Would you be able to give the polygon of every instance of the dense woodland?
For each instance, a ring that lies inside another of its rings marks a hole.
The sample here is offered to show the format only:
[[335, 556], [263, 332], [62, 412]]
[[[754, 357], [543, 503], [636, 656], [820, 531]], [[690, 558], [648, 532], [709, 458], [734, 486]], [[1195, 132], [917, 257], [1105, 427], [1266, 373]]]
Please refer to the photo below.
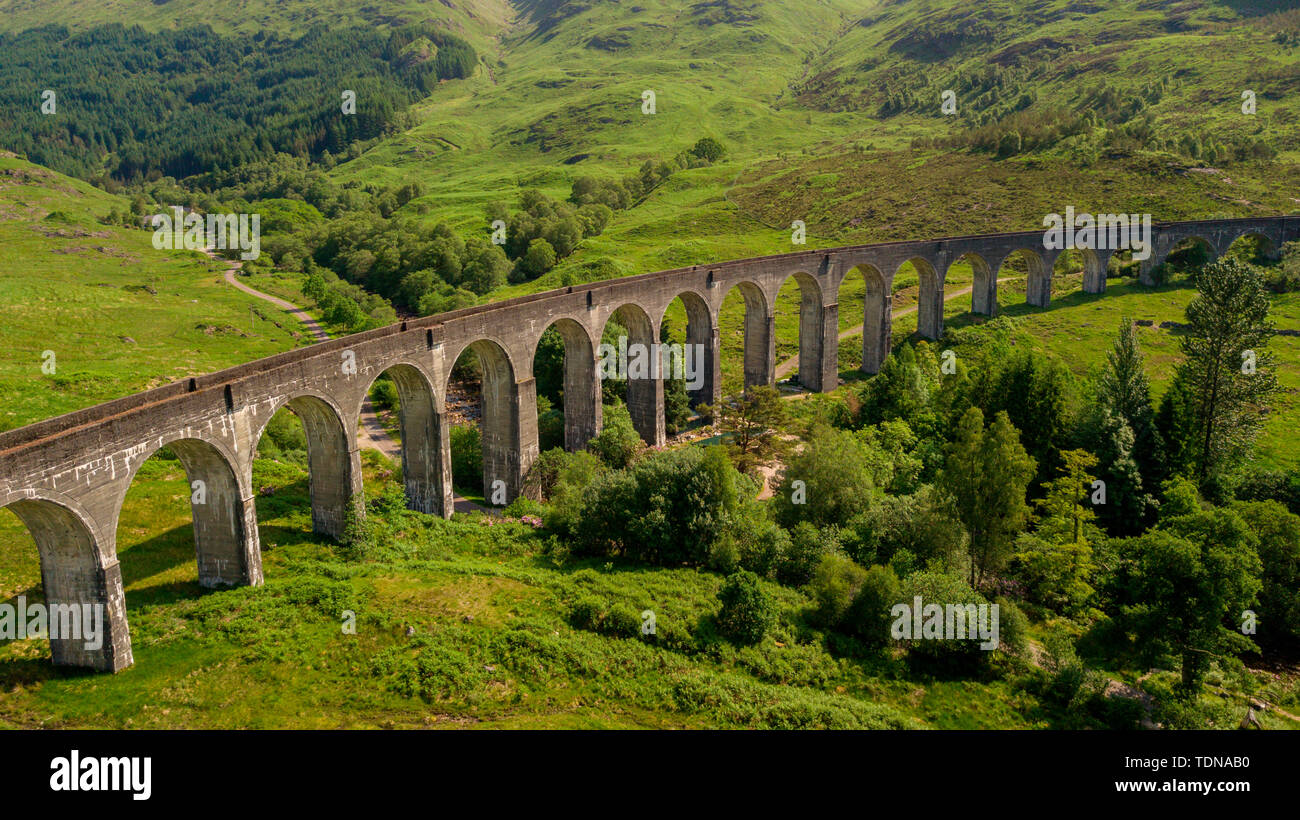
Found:
[[[271, 158], [276, 152], [317, 159], [345, 153], [354, 142], [373, 138], [399, 126], [405, 109], [440, 80], [466, 77], [474, 70], [478, 56], [466, 42], [433, 26], [412, 26], [394, 30], [314, 28], [298, 38], [267, 34], [220, 36], [205, 26], [151, 33], [137, 26], [108, 25], [73, 34], [61, 25], [0, 36], [0, 107], [8, 115], [0, 121], [0, 143], [40, 164], [89, 180], [126, 182], [163, 175], [179, 178]], [[343, 90], [356, 91], [355, 115], [343, 114]], [[53, 113], [42, 113], [43, 91], [55, 91]]]

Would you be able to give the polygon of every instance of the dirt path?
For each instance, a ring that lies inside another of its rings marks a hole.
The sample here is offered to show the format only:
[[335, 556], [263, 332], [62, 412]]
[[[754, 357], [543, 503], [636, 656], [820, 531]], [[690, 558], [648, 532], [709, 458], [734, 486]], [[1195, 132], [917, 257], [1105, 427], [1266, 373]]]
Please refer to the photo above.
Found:
[[[363, 403], [359, 419], [358, 445], [363, 448], [376, 450], [397, 463], [401, 463], [401, 445], [385, 430], [368, 396]], [[239, 261], [220, 259], [230, 265], [225, 272], [226, 281], [241, 291], [275, 305], [298, 319], [317, 341], [325, 341], [331, 338], [321, 325], [301, 307], [269, 294], [257, 290], [237, 280], [237, 273], [243, 265]], [[453, 499], [455, 512], [492, 511], [456, 494]], [[204, 251], [213, 258], [218, 259], [212, 251]]]
[[226, 263], [228, 266], [224, 274], [225, 280], [234, 287], [248, 294], [268, 302], [293, 315], [308, 331], [316, 341], [325, 341], [330, 339], [329, 335], [318, 322], [303, 308], [278, 297], [254, 289], [237, 280], [238, 273], [242, 266], [241, 262], [218, 257], [210, 250], [204, 250], [210, 257]]

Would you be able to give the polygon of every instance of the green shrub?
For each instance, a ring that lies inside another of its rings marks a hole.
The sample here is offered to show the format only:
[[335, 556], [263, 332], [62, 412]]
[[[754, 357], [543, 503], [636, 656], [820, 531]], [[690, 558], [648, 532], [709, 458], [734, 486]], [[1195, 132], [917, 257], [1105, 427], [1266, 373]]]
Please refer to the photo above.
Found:
[[624, 405], [606, 405], [603, 409], [603, 424], [602, 431], [588, 443], [588, 450], [598, 457], [608, 466], [615, 469], [622, 469], [628, 467], [644, 447], [644, 443], [633, 426], [629, 412]]
[[689, 448], [667, 451], [642, 460], [626, 470], [607, 473], [596, 477], [583, 493], [583, 503], [574, 523], [574, 551], [592, 555], [622, 554], [631, 559], [655, 564], [704, 566], [709, 560], [713, 546], [723, 535], [737, 504], [734, 469], [721, 448], [703, 448]]
[[789, 533], [789, 542], [780, 556], [776, 569], [776, 576], [781, 583], [793, 586], [801, 586], [809, 582], [813, 577], [824, 556], [840, 552], [838, 533], [835, 528], [819, 528], [806, 521], [801, 521]]
[[483, 458], [481, 434], [477, 425], [469, 426], [453, 426], [449, 432], [453, 481], [455, 485], [466, 488], [475, 488], [481, 486], [483, 479]]
[[719, 631], [732, 642], [743, 645], [752, 645], [761, 641], [775, 620], [775, 605], [762, 588], [759, 577], [751, 572], [741, 570], [727, 577], [718, 595], [721, 606], [717, 618]]
[[857, 593], [844, 616], [843, 621], [846, 630], [856, 635], [866, 643], [873, 646], [882, 646], [890, 641], [891, 609], [903, 600], [900, 581], [892, 569], [886, 566], [876, 565], [867, 570]]
[[867, 571], [846, 556], [835, 554], [826, 554], [821, 560], [809, 585], [809, 591], [815, 603], [814, 620], [823, 627], [834, 628], [840, 625], [866, 579]]

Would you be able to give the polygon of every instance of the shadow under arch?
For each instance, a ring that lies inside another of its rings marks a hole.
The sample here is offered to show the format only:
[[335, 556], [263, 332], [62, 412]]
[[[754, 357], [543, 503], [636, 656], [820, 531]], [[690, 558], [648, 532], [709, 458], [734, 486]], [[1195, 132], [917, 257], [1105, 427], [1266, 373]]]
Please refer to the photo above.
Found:
[[[65, 504], [46, 498], [33, 497], [16, 500], [7, 505], [25, 526], [35, 542], [39, 557], [45, 601], [51, 620], [59, 619], [59, 635], [50, 639], [52, 660], [55, 665], [83, 667], [114, 672], [131, 665], [133, 660], [125, 611], [125, 598], [119, 565], [114, 556], [107, 556], [85, 517]], [[94, 617], [99, 614], [99, 633], [93, 641], [84, 626], [87, 616]], [[64, 628], [74, 617], [79, 625], [76, 633], [67, 636]]]
[[[648, 446], [662, 446], [666, 440], [663, 383], [659, 373], [660, 363], [656, 355], [658, 339], [657, 329], [645, 309], [634, 303], [628, 302], [617, 307], [608, 317], [605, 324], [615, 321], [627, 330], [627, 338], [618, 342], [615, 353], [621, 360], [626, 350], [627, 373], [626, 403], [634, 428]], [[600, 336], [604, 339], [604, 327]]]
[[803, 271], [794, 271], [781, 282], [782, 289], [793, 278], [799, 289], [798, 383], [807, 389], [819, 389], [822, 382], [821, 367], [826, 343], [835, 344], [837, 349], [838, 339], [829, 340], [823, 339], [823, 298], [822, 289], [815, 277]]
[[1140, 281], [1147, 285], [1156, 284], [1156, 271], [1163, 266], [1167, 266], [1166, 271], [1159, 279], [1166, 280], [1170, 278], [1169, 270], [1181, 272], [1212, 263], [1220, 257], [1218, 247], [1209, 239], [1197, 233], [1178, 237], [1162, 254], [1153, 253], [1151, 257], [1141, 263], [1139, 274]]
[[[564, 448], [568, 451], [582, 450], [600, 432], [603, 419], [599, 378], [596, 366], [596, 352], [587, 329], [577, 321], [569, 317], [560, 317], [551, 322], [543, 331], [542, 337], [552, 329], [559, 335], [563, 343], [563, 371], [561, 383], [561, 396], [564, 418]], [[534, 378], [536, 379], [536, 354], [541, 341], [541, 335], [534, 347]]]
[[[287, 408], [299, 419], [303, 426], [306, 440], [313, 532], [337, 539], [342, 536], [346, 520], [346, 513], [355, 493], [359, 492], [359, 471], [354, 463], [356, 454], [343, 419], [343, 412], [330, 399], [313, 393], [300, 393], [279, 403], [276, 409]], [[254, 437], [253, 452], [257, 452], [257, 447], [270, 422], [270, 416]]]
[[[502, 482], [507, 501], [516, 497], [522, 490], [522, 478], [536, 457], [535, 412], [531, 398], [526, 412], [534, 415], [530, 422], [535, 433], [527, 441], [521, 427], [521, 421], [526, 413], [521, 413], [521, 398], [514, 364], [503, 346], [493, 339], [479, 338], [463, 346], [452, 361], [457, 362], [468, 352], [476, 356], [481, 372], [481, 412], [480, 419], [484, 498], [490, 500], [500, 497], [500, 493], [493, 493], [497, 482]], [[449, 368], [443, 390], [443, 396], [449, 388], [452, 368]]]
[[217, 444], [193, 436], [166, 440], [150, 454], [137, 461], [118, 505], [118, 517], [136, 473], [147, 460], [164, 448], [172, 452], [184, 470], [190, 492], [190, 505], [199, 584], [205, 588], [262, 584], [263, 578], [258, 527], [250, 490], [239, 482], [235, 460]]
[[738, 289], [743, 298], [745, 307], [743, 339], [744, 387], [773, 384], [775, 373], [775, 343], [774, 318], [761, 288], [753, 281], [743, 280], [734, 283], [723, 295], [724, 300], [733, 288]]
[[[401, 466], [408, 509], [446, 517], [450, 515], [452, 502], [450, 465], [444, 445], [449, 435], [438, 397], [430, 380], [421, 369], [409, 363], [400, 362], [390, 366], [375, 376], [375, 381], [386, 375], [396, 387]], [[374, 381], [364, 392], [368, 396]]]

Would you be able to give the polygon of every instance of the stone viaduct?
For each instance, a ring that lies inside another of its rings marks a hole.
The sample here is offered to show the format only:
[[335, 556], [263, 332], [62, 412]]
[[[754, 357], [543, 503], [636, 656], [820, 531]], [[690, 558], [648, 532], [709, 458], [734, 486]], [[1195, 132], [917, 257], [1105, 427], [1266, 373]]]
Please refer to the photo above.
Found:
[[[794, 276], [801, 291], [798, 382], [811, 391], [830, 390], [837, 384], [838, 290], [847, 273], [859, 269], [866, 281], [862, 370], [874, 374], [890, 350], [892, 283], [901, 266], [910, 262], [920, 275], [918, 333], [936, 339], [943, 330], [944, 281], [952, 264], [965, 259], [974, 268], [973, 312], [995, 313], [997, 273], [1017, 251], [1028, 262], [1028, 303], [1047, 308], [1057, 251], [1044, 251], [1042, 230], [814, 250], [677, 269], [551, 291], [406, 322], [305, 347], [0, 433], [0, 506], [12, 509], [28, 528], [37, 546], [47, 604], [103, 605], [106, 635], [102, 648], [90, 652], [80, 640], [52, 640], [53, 663], [116, 671], [133, 663], [115, 540], [123, 499], [139, 466], [163, 446], [175, 452], [191, 482], [203, 481], [204, 497], [192, 505], [199, 580], [204, 587], [261, 583], [263, 577], [251, 467], [259, 439], [273, 413], [286, 406], [302, 420], [307, 438], [313, 528], [328, 537], [341, 534], [347, 508], [363, 497], [357, 431], [362, 402], [375, 378], [388, 371], [399, 389], [404, 481], [411, 509], [449, 517], [452, 509], [448, 417], [444, 406], [450, 369], [465, 350], [475, 351], [482, 365], [482, 430], [485, 493], [503, 481], [509, 498], [517, 495], [538, 448], [533, 359], [541, 333], [555, 326], [565, 344], [565, 447], [580, 448], [602, 428], [597, 350], [606, 323], [616, 315], [632, 342], [655, 343], [666, 309], [680, 296], [688, 315], [687, 342], [705, 345], [705, 381], [694, 402], [716, 402], [720, 395], [718, 314], [726, 294], [737, 288], [744, 298], [744, 384], [770, 384], [775, 372], [773, 307], [782, 284]], [[1154, 252], [1142, 269], [1143, 280], [1176, 246], [1193, 239], [1217, 256], [1242, 235], [1261, 235], [1271, 251], [1300, 236], [1300, 216], [1154, 224]], [[648, 444], [664, 443], [663, 382], [633, 379], [628, 382], [628, 404], [636, 427]], [[1110, 251], [1084, 250], [1084, 291], [1103, 294]]]

